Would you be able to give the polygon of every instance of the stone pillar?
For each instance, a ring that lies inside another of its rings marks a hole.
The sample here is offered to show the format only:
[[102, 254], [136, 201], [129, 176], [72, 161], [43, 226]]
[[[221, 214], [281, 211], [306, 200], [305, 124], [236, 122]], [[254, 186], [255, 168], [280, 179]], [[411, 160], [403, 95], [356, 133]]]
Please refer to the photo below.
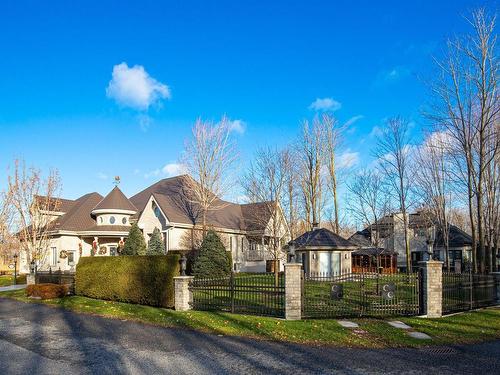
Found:
[[174, 278], [174, 305], [176, 311], [186, 311], [192, 309], [190, 304], [193, 300], [192, 293], [189, 289], [189, 284], [193, 278], [192, 276], [179, 276]]
[[302, 316], [302, 264], [298, 263], [288, 263], [284, 265], [285, 269], [285, 319], [290, 320], [300, 320]]
[[29, 275], [28, 273], [26, 277], [27, 285], [34, 285], [36, 282], [35, 278], [35, 274], [33, 273], [30, 273]]
[[423, 313], [429, 318], [438, 318], [442, 317], [442, 268], [443, 262], [439, 261], [429, 260], [430, 261], [419, 262], [419, 265], [422, 269], [422, 275], [423, 277], [421, 294], [423, 292]]
[[500, 272], [492, 272], [491, 274], [493, 275], [495, 282], [495, 293], [496, 291], [495, 298], [495, 303], [496, 305], [500, 305]]

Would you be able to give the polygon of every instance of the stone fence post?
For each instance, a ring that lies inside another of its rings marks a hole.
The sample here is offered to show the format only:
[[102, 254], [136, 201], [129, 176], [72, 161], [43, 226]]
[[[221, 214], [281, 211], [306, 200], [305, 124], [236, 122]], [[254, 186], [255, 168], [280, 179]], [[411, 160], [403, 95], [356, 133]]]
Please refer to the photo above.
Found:
[[302, 264], [298, 263], [288, 263], [284, 265], [285, 269], [285, 319], [290, 320], [300, 320], [302, 316]]
[[174, 307], [176, 311], [186, 311], [191, 309], [190, 303], [192, 303], [193, 299], [192, 293], [189, 287], [190, 282], [195, 278], [191, 276], [178, 276], [174, 278]]
[[500, 272], [492, 272], [491, 274], [493, 275], [495, 282], [495, 292], [496, 290], [495, 299], [495, 303], [496, 305], [500, 305]]
[[422, 269], [422, 276], [423, 276], [421, 293], [423, 293], [423, 314], [430, 318], [438, 318], [442, 317], [442, 268], [443, 262], [432, 260], [419, 262], [419, 264]]
[[29, 273], [29, 275], [28, 273], [26, 277], [27, 283], [27, 285], [32, 285], [36, 284], [36, 278], [34, 273]]

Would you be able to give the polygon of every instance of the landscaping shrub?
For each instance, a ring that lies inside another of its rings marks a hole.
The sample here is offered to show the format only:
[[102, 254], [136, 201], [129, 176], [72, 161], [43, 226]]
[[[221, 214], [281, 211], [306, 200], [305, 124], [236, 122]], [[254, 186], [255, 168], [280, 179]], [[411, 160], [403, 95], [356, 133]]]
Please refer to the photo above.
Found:
[[161, 237], [161, 233], [159, 229], [155, 228], [148, 243], [148, 246], [146, 254], [149, 255], [162, 255], [165, 253], [165, 249], [163, 241]]
[[179, 275], [179, 255], [175, 254], [147, 256], [101, 257], [82, 257], [76, 268], [76, 294], [92, 298], [154, 306], [169, 307], [174, 307], [174, 286], [173, 277]]
[[60, 298], [65, 296], [69, 294], [69, 285], [64, 285], [45, 283], [47, 284], [34, 284], [26, 286], [26, 295], [29, 297], [34, 297], [44, 299]]
[[213, 231], [213, 230], [207, 231], [207, 233], [201, 245], [198, 256], [196, 258], [193, 265], [193, 275], [198, 278], [205, 278], [222, 277], [230, 275], [232, 269], [231, 262], [231, 255], [226, 250], [219, 236]]
[[146, 243], [143, 235], [136, 222], [131, 227], [123, 249], [121, 252], [121, 255], [146, 255]]

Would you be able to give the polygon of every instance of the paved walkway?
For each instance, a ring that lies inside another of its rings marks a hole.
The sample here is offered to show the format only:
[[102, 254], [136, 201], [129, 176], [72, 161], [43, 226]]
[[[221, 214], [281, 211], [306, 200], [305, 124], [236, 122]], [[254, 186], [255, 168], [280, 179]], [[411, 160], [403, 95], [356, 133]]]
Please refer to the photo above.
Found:
[[0, 292], [7, 291], [17, 290], [26, 288], [26, 284], [17, 284], [19, 285], [14, 285], [2, 287], [0, 287]]
[[212, 373], [223, 374], [290, 374], [294, 373], [337, 374], [472, 374], [497, 374], [500, 367], [500, 341], [468, 346], [436, 347], [429, 349], [402, 349], [368, 350], [308, 346], [270, 342], [234, 337], [223, 337], [186, 330], [161, 328], [156, 326], [79, 314], [39, 304], [29, 304], [0, 298], [0, 361], [2, 374], [57, 374], [61, 373], [82, 374], [200, 374]]

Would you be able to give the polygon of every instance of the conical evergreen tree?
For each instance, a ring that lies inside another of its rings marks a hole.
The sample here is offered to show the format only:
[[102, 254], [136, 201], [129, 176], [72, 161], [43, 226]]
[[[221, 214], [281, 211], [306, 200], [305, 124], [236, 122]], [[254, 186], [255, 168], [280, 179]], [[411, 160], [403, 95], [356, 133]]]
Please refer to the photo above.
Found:
[[226, 250], [218, 235], [211, 229], [206, 235], [202, 243], [197, 257], [193, 265], [193, 275], [198, 278], [224, 277], [230, 275], [231, 272], [230, 255]]
[[124, 247], [121, 253], [123, 255], [146, 255], [146, 244], [142, 233], [137, 224], [138, 223], [134, 223], [131, 227], [129, 233], [128, 238], [126, 239]]
[[163, 242], [161, 237], [161, 233], [159, 229], [155, 228], [148, 243], [147, 253], [145, 254], [150, 255], [161, 255], [165, 254], [165, 250]]

